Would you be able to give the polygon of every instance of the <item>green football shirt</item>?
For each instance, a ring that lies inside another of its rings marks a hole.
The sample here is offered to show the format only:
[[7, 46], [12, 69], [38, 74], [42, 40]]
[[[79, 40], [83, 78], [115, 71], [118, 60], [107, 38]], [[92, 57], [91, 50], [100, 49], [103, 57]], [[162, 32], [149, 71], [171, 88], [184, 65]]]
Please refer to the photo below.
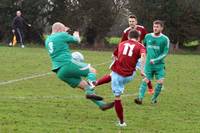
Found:
[[167, 55], [169, 50], [169, 46], [170, 42], [168, 37], [166, 35], [162, 34], [158, 36], [156, 36], [152, 33], [150, 33], [145, 36], [144, 43], [146, 47], [147, 52], [146, 61], [146, 65], [148, 66], [150, 65], [150, 61], [151, 59], [153, 60], [155, 64], [152, 65], [152, 67], [160, 66], [164, 66], [164, 59]]
[[52, 63], [52, 70], [58, 69], [59, 68], [65, 64], [66, 64], [71, 61], [72, 57], [71, 54], [71, 50], [69, 48], [69, 43], [78, 43], [78, 39], [75, 37], [65, 32], [56, 32], [58, 33], [54, 33], [48, 36], [45, 42], [45, 46], [48, 51], [48, 53], [51, 59]]

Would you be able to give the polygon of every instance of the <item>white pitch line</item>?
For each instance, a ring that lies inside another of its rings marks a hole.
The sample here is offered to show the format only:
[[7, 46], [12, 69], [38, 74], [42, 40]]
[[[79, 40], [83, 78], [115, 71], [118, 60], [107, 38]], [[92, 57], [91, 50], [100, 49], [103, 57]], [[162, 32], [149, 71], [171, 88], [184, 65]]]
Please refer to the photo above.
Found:
[[16, 79], [3, 82], [0, 82], [0, 85], [4, 85], [13, 83], [25, 80], [27, 80], [35, 78], [41, 77], [52, 74], [52, 72], [50, 72], [42, 74], [34, 75], [27, 77]]
[[[34, 75], [30, 76], [17, 79], [5, 81], [4, 82], [0, 82], [0, 86], [3, 85], [11, 84], [17, 82], [31, 79], [36, 78], [42, 77], [53, 74], [52, 72], [49, 72], [47, 73]], [[98, 66], [107, 64], [111, 62], [112, 61], [108, 61], [98, 64], [94, 65], [94, 66]]]
[[[81, 95], [82, 96], [78, 95], [73, 95], [75, 96], [2, 96], [1, 95], [0, 100], [7, 99], [11, 99], [26, 100], [33, 100], [48, 99], [81, 99], [85, 97]], [[135, 94], [125, 94], [121, 96], [123, 97], [132, 97], [137, 95], [137, 93], [133, 93]], [[114, 96], [105, 96], [107, 97], [103, 97], [106, 98], [114, 98]]]
[[94, 65], [95, 66], [99, 66], [107, 64], [113, 62], [111, 61], [108, 61]]

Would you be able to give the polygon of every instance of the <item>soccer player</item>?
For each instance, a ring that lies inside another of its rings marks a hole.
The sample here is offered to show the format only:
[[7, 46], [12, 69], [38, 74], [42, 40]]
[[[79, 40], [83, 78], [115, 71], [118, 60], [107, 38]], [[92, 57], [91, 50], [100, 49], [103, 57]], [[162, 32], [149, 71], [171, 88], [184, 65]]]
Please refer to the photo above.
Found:
[[138, 25], [137, 22], [138, 24], [137, 17], [134, 15], [130, 15], [128, 19], [129, 27], [124, 30], [121, 40], [121, 42], [128, 40], [128, 34], [130, 30], [134, 29], [138, 31], [139, 33], [139, 40], [138, 40], [141, 44], [144, 38], [147, 33], [147, 31], [144, 26]]
[[155, 91], [152, 97], [151, 102], [153, 104], [157, 102], [157, 98], [159, 95], [161, 91], [161, 89], [163, 85], [165, 74], [165, 65], [164, 60], [168, 53], [169, 49], [169, 39], [166, 35], [162, 34], [163, 28], [164, 28], [164, 24], [163, 21], [159, 20], [157, 20], [153, 22], [153, 33], [150, 33], [145, 36], [144, 43], [146, 45], [147, 55], [145, 66], [145, 78], [143, 79], [139, 89], [139, 94], [135, 101], [136, 104], [142, 104], [142, 100], [143, 100], [147, 85], [150, 80], [152, 80], [154, 75], [155, 75], [156, 81], [157, 82], [156, 84]]
[[77, 87], [85, 91], [87, 99], [91, 99], [94, 103], [98, 105], [101, 110], [105, 110], [113, 107], [115, 103], [109, 103], [107, 104], [104, 102], [102, 97], [96, 95], [94, 89], [89, 85], [87, 81], [81, 79], [81, 77], [85, 77], [90, 81], [96, 80], [96, 70], [90, 66], [91, 65], [85, 63], [79, 62], [73, 59], [72, 58], [71, 52], [69, 48], [69, 43], [79, 43], [80, 39], [79, 32], [75, 31], [73, 34], [73, 36], [69, 34], [66, 31], [70, 29], [63, 24], [59, 22], [57, 22], [53, 24], [52, 29], [52, 34], [47, 38], [45, 42], [45, 46], [51, 59], [52, 63], [52, 71], [55, 72], [58, 78], [65, 82], [73, 88]]
[[[141, 44], [144, 38], [147, 33], [147, 31], [144, 26], [138, 25], [137, 18], [135, 15], [130, 15], [128, 19], [129, 27], [124, 30], [121, 40], [121, 42], [128, 40], [128, 35], [130, 31], [131, 30], [135, 29], [136, 30], [139, 32], [139, 40], [138, 40]], [[111, 77], [110, 74], [107, 74], [102, 77], [103, 78], [98, 79], [96, 83], [94, 84], [97, 86], [102, 84], [109, 83], [111, 81]], [[149, 94], [153, 94], [154, 92], [151, 81], [149, 81], [148, 86], [148, 92]], [[140, 62], [138, 62], [136, 66], [139, 70], [140, 68]]]
[[124, 120], [123, 111], [123, 106], [120, 98], [124, 90], [125, 84], [126, 84], [131, 81], [134, 77], [136, 69], [136, 64], [139, 58], [141, 58], [141, 74], [144, 75], [144, 71], [145, 57], [146, 52], [145, 48], [142, 44], [138, 42], [139, 38], [139, 32], [136, 30], [130, 30], [128, 37], [129, 39], [126, 41], [121, 42], [115, 50], [113, 54], [117, 58], [113, 65], [111, 67], [112, 72], [111, 73], [111, 82], [112, 92], [114, 93], [115, 97], [115, 105], [114, 103], [116, 113], [119, 120], [118, 126], [122, 127], [126, 126], [126, 124]]

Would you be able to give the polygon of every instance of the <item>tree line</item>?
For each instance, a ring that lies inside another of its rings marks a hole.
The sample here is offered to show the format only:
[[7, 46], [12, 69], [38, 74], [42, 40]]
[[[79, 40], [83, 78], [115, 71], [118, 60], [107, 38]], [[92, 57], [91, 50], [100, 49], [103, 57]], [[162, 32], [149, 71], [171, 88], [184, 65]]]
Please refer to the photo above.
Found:
[[[197, 0], [39, 0], [35, 1], [31, 0], [1, 0], [0, 5], [0, 39], [5, 42], [10, 40], [11, 32], [11, 24], [17, 10], [21, 10], [25, 18], [28, 22], [32, 24], [32, 28], [26, 28], [26, 40], [31, 41], [42, 43], [43, 39], [43, 34], [50, 32], [50, 27], [54, 22], [59, 21], [66, 24], [70, 26], [71, 31], [76, 30], [81, 31], [82, 35], [87, 46], [100, 45], [104, 45], [104, 38], [109, 35], [114, 36], [120, 35], [112, 31], [114, 24], [115, 26], [115, 30], [121, 33], [123, 28], [126, 28], [127, 24], [127, 19], [130, 14], [135, 14], [138, 18], [138, 22], [146, 27], [148, 31], [152, 31], [152, 22], [156, 19], [160, 19], [164, 21], [166, 26], [165, 32], [170, 38], [173, 43], [179, 43], [181, 47], [185, 42], [196, 40], [200, 40], [200, 35], [199, 31], [200, 27], [200, 2]], [[120, 29], [120, 25], [124, 25], [124, 27]]]

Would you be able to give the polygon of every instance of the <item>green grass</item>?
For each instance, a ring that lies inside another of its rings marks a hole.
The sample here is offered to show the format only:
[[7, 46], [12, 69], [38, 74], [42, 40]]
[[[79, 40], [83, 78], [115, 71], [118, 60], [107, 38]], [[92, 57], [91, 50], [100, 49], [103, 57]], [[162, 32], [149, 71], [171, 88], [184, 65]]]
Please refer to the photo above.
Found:
[[[115, 126], [116, 116], [114, 109], [103, 112], [98, 109], [93, 103], [85, 99], [82, 92], [71, 88], [56, 78], [57, 77], [53, 74], [27, 80], [15, 82], [4, 85], [0, 85], [0, 133], [95, 133], [114, 133], [118, 132], [123, 133], [198, 133], [200, 130], [200, 95], [200, 89], [199, 85], [200, 77], [200, 56], [188, 54], [189, 55], [169, 55], [166, 60], [166, 69], [167, 73], [165, 83], [165, 88], [159, 98], [159, 101], [157, 105], [150, 105], [150, 97], [147, 93], [142, 106], [135, 105], [133, 101], [136, 95], [141, 78], [138, 74], [133, 82], [129, 83], [126, 87], [123, 98], [124, 111], [127, 127], [123, 129], [121, 129]], [[1, 72], [0, 77], [0, 83], [12, 80], [50, 72], [50, 68], [51, 64], [46, 51], [42, 48], [27, 48], [23, 49], [19, 48], [0, 47], [0, 60], [1, 64], [0, 67]], [[85, 55], [86, 61], [94, 65], [98, 71], [98, 77], [110, 72], [108, 69], [109, 63], [101, 65], [101, 63], [109, 61], [110, 59], [111, 52], [81, 51]], [[109, 84], [101, 86], [97, 87], [98, 94], [103, 95], [106, 101], [113, 101], [113, 95]]]

